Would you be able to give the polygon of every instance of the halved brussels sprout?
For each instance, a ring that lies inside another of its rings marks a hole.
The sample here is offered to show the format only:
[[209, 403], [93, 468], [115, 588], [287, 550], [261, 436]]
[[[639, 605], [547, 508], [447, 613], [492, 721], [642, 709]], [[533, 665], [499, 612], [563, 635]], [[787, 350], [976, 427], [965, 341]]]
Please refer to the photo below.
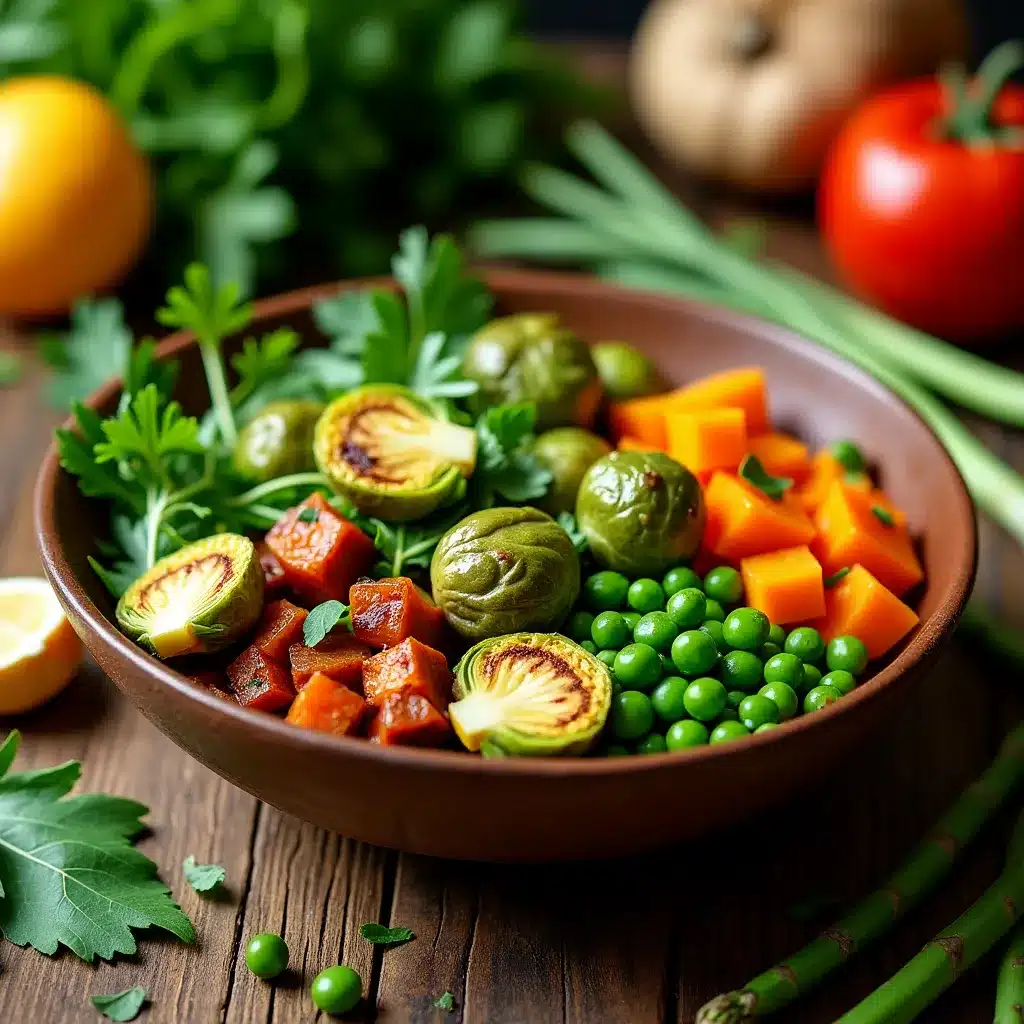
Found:
[[560, 323], [558, 315], [553, 313], [523, 313], [493, 320], [476, 333], [466, 351], [463, 362], [463, 374], [479, 384], [479, 392], [470, 400], [478, 412], [492, 406], [507, 403], [532, 402], [536, 403], [538, 428], [542, 430], [561, 425], [589, 426], [595, 417], [602, 393], [601, 383], [588, 346]]
[[324, 408], [322, 402], [291, 400], [271, 402], [252, 418], [240, 432], [233, 454], [233, 465], [238, 474], [253, 481], [263, 481], [286, 475], [316, 469], [313, 454], [313, 439], [315, 425]]
[[462, 480], [472, 474], [476, 460], [476, 433], [472, 429], [449, 422], [444, 406], [421, 398], [407, 388], [396, 385], [374, 384], [361, 386], [332, 402], [320, 417], [315, 429], [314, 452], [317, 465], [334, 489], [346, 497], [359, 511], [393, 521], [407, 521], [423, 517], [455, 496]]
[[612, 679], [606, 666], [580, 646], [558, 634], [516, 633], [482, 641], [467, 652], [456, 668], [455, 700], [448, 708], [452, 725], [463, 744], [473, 752], [485, 745], [488, 755], [546, 756], [584, 753], [592, 744], [606, 723], [612, 696]]
[[573, 512], [580, 483], [588, 468], [598, 459], [611, 452], [612, 448], [605, 440], [582, 428], [574, 427], [561, 427], [545, 432], [536, 439], [533, 452], [539, 461], [551, 471], [553, 479], [546, 495], [536, 503], [552, 516], [564, 511]]
[[597, 343], [592, 347], [591, 352], [604, 388], [611, 400], [625, 400], [654, 394], [665, 389], [664, 383], [657, 370], [650, 360], [633, 346], [626, 342], [609, 341]]
[[223, 533], [195, 542], [160, 560], [129, 587], [118, 602], [116, 616], [123, 631], [135, 641], [151, 650], [160, 658], [217, 651], [231, 644], [254, 626], [260, 617], [264, 590], [264, 576], [258, 553], [252, 541], [241, 535]]
[[531, 507], [501, 507], [476, 512], [462, 519], [441, 538], [432, 557], [430, 573], [434, 602], [442, 609], [453, 628], [463, 636], [475, 640], [530, 629], [554, 628], [561, 624], [580, 593], [580, 559], [566, 531], [548, 515]]

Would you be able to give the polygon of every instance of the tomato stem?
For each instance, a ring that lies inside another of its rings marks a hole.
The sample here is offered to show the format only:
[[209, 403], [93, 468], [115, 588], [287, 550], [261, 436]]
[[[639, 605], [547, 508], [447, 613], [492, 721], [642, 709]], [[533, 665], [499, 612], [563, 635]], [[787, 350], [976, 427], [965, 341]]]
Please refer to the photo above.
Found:
[[981, 64], [972, 82], [968, 86], [963, 68], [956, 66], [945, 69], [940, 78], [946, 92], [948, 111], [942, 123], [942, 137], [959, 141], [967, 145], [993, 145], [1002, 142], [1020, 142], [1020, 133], [1018, 128], [1001, 125], [993, 121], [992, 111], [997, 98], [1011, 76], [1024, 66], [1024, 44], [1017, 40], [1007, 40], [991, 51]]

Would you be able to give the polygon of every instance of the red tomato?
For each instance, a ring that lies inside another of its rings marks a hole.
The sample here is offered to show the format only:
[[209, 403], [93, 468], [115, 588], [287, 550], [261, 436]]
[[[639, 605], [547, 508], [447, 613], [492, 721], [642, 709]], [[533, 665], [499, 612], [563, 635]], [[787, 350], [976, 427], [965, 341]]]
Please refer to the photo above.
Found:
[[[944, 89], [933, 79], [900, 85], [871, 99], [845, 124], [828, 157], [819, 190], [819, 221], [832, 258], [848, 287], [897, 318], [929, 332], [960, 341], [975, 340], [1024, 325], [1024, 143], [1003, 138], [979, 146], [940, 136], [940, 125], [948, 112]], [[995, 127], [1024, 126], [1024, 88], [1007, 86], [1001, 89], [987, 120]]]

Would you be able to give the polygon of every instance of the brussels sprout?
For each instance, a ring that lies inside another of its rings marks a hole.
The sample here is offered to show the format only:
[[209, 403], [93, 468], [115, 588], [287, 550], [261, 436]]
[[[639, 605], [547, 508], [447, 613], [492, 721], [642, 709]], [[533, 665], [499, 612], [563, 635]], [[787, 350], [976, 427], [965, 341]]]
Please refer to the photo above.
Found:
[[488, 756], [546, 756], [583, 753], [593, 744], [607, 720], [612, 696], [612, 679], [606, 666], [580, 646], [560, 635], [523, 632], [484, 640], [469, 650], [456, 667], [455, 700], [448, 708], [452, 725], [463, 744], [472, 751], [485, 747]]
[[457, 495], [464, 479], [472, 474], [476, 459], [476, 433], [472, 429], [449, 422], [445, 406], [421, 398], [407, 388], [396, 385], [376, 384], [361, 386], [329, 404], [316, 424], [314, 444], [315, 461], [334, 489], [346, 497], [359, 511], [393, 521], [406, 521], [422, 518]]
[[590, 350], [604, 389], [613, 400], [623, 400], [650, 395], [664, 390], [664, 383], [654, 365], [640, 352], [629, 343], [609, 341], [595, 344]]
[[450, 624], [463, 636], [474, 640], [523, 630], [557, 627], [565, 618], [580, 592], [580, 561], [567, 532], [548, 515], [531, 507], [487, 509], [463, 518], [440, 539], [432, 558], [430, 572], [434, 602], [443, 610]]
[[294, 400], [272, 402], [265, 406], [240, 432], [233, 454], [233, 464], [239, 475], [254, 481], [263, 481], [289, 474], [315, 469], [313, 450], [314, 427], [324, 408], [319, 402]]
[[224, 532], [193, 543], [162, 559], [130, 585], [119, 601], [116, 610], [117, 621], [127, 635], [162, 658], [215, 651], [230, 645], [254, 626], [261, 615], [265, 578], [254, 542], [243, 536]]
[[701, 488], [693, 473], [662, 453], [614, 452], [593, 463], [579, 487], [575, 513], [578, 525], [589, 542], [590, 550], [602, 565], [627, 575], [659, 577], [671, 567], [687, 560], [696, 552], [703, 535], [705, 511]]
[[576, 498], [580, 483], [589, 466], [612, 450], [607, 442], [591, 432], [578, 427], [560, 427], [542, 434], [535, 442], [534, 453], [538, 460], [552, 472], [553, 479], [546, 496], [537, 502], [538, 506], [554, 516], [564, 511], [572, 512], [575, 507]]
[[601, 384], [588, 346], [560, 323], [557, 315], [552, 313], [516, 314], [493, 320], [476, 333], [466, 351], [463, 363], [463, 374], [480, 385], [472, 401], [477, 412], [494, 405], [530, 401], [536, 403], [539, 429], [572, 424], [588, 426], [593, 422], [601, 397]]

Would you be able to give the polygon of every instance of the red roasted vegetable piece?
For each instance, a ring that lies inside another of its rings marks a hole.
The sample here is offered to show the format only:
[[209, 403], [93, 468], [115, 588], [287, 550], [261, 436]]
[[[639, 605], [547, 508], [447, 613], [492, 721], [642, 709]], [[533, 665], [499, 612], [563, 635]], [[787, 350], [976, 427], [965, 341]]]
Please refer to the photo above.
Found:
[[284, 570], [277, 558], [264, 541], [260, 541], [256, 545], [264, 575], [265, 585], [264, 594], [266, 599], [272, 599], [282, 592], [286, 587]]
[[353, 632], [360, 639], [373, 646], [384, 647], [395, 646], [409, 637], [413, 637], [430, 647], [438, 648], [444, 646], [446, 631], [445, 615], [433, 602], [429, 596], [406, 577], [381, 579], [375, 582], [359, 582], [353, 585], [349, 595]]
[[379, 707], [389, 694], [397, 691], [415, 693], [426, 698], [438, 710], [445, 711], [450, 700], [452, 674], [443, 655], [413, 638], [408, 638], [397, 646], [383, 651], [366, 660], [363, 665], [363, 691], [367, 702]]
[[252, 642], [252, 646], [256, 647], [268, 657], [280, 663], [287, 663], [289, 659], [289, 647], [301, 641], [303, 624], [308, 612], [285, 599], [280, 599], [265, 606], [258, 631]]
[[255, 647], [250, 646], [228, 666], [227, 673], [233, 691], [240, 705], [264, 711], [276, 711], [290, 704], [295, 695], [287, 670]]
[[339, 630], [328, 635], [314, 648], [301, 644], [292, 645], [289, 649], [289, 658], [295, 690], [301, 690], [316, 671], [355, 691], [360, 690], [363, 661], [370, 656], [370, 649], [350, 633]]
[[451, 730], [448, 720], [426, 699], [419, 694], [406, 691], [395, 691], [387, 694], [381, 703], [379, 711], [370, 728], [371, 741], [386, 745], [441, 746], [450, 738]]
[[351, 585], [370, 570], [375, 557], [375, 547], [368, 536], [334, 510], [319, 493], [315, 493], [296, 507], [291, 509], [271, 528], [266, 537], [266, 543], [282, 566], [288, 586], [306, 601], [317, 603], [331, 599], [346, 601]]
[[286, 717], [288, 722], [305, 728], [341, 736], [352, 735], [358, 731], [367, 710], [367, 704], [360, 696], [323, 673], [315, 672], [295, 698]]

